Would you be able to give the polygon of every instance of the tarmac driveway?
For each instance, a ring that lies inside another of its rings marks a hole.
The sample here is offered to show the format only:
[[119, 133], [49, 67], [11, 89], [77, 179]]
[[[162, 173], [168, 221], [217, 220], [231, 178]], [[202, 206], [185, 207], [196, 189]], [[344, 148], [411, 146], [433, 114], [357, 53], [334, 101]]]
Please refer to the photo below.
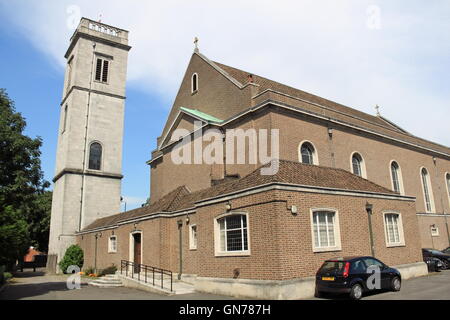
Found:
[[[436, 273], [431, 273], [427, 276], [406, 280], [402, 281], [402, 287], [400, 292], [377, 292], [364, 295], [362, 299], [365, 300], [450, 300], [450, 269]], [[328, 296], [324, 299], [347, 299], [346, 297], [338, 296]], [[314, 300], [323, 300], [315, 298]]]

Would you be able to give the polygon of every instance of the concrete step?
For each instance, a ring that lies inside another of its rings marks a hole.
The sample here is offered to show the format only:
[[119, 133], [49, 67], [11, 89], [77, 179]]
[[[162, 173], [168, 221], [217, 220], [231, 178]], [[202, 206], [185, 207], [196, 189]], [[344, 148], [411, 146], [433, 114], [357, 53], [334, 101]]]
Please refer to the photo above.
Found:
[[121, 280], [117, 279], [100, 279], [102, 278], [92, 281], [98, 283], [111, 284], [120, 284], [122, 283]]
[[174, 276], [172, 286], [172, 291], [170, 291], [170, 279], [164, 278], [164, 285], [161, 289], [160, 283], [160, 279], [157, 278], [155, 273], [155, 284], [153, 287], [152, 281], [152, 277], [147, 276], [147, 282], [146, 284], [142, 273], [139, 281], [136, 274], [134, 274], [133, 279], [130, 274], [127, 277], [124, 272], [122, 275], [118, 273], [119, 277], [122, 281], [126, 287], [131, 287], [153, 292], [156, 292], [167, 295], [176, 295], [187, 294], [195, 292], [194, 285], [184, 282], [178, 281]]
[[121, 283], [117, 284], [105, 283], [99, 283], [95, 281], [93, 281], [88, 284], [97, 287], [107, 288], [116, 287], [123, 287], [123, 284]]

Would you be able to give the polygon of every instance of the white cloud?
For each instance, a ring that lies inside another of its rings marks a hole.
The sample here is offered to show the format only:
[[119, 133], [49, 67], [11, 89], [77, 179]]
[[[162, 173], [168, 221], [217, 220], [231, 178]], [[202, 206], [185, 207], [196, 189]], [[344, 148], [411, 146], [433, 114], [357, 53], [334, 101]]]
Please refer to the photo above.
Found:
[[[448, 89], [450, 40], [450, 3], [436, 0], [431, 5], [413, 1], [352, 1], [348, 0], [298, 1], [151, 1], [32, 1], [2, 1], [0, 7], [11, 20], [11, 27], [26, 36], [62, 68], [64, 64], [63, 56], [72, 32], [67, 26], [74, 12], [66, 12], [71, 5], [79, 6], [81, 15], [96, 19], [101, 12], [103, 22], [130, 30], [130, 43], [133, 47], [129, 61], [129, 85], [161, 94], [167, 101], [173, 100], [193, 49], [193, 37], [198, 36], [201, 51], [214, 60], [253, 72], [373, 114], [375, 104], [380, 104], [382, 114], [412, 133], [445, 145], [450, 145], [450, 136], [448, 127], [450, 93]], [[367, 9], [372, 4], [380, 9], [380, 30], [367, 28], [368, 15]]]

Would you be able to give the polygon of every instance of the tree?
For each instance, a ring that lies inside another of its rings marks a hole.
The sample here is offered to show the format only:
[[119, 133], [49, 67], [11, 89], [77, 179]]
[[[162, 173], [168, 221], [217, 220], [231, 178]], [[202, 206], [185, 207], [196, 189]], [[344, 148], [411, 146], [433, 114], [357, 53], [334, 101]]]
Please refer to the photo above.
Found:
[[40, 150], [43, 140], [39, 137], [33, 139], [23, 134], [27, 123], [20, 113], [16, 112], [13, 101], [8, 96], [4, 89], [0, 89], [0, 218], [0, 264], [10, 264], [24, 255], [32, 242], [30, 236], [36, 233], [36, 227], [33, 231], [33, 223], [36, 219], [35, 215], [37, 208], [44, 208], [43, 202], [45, 190], [50, 184], [43, 179], [43, 173], [41, 169]]

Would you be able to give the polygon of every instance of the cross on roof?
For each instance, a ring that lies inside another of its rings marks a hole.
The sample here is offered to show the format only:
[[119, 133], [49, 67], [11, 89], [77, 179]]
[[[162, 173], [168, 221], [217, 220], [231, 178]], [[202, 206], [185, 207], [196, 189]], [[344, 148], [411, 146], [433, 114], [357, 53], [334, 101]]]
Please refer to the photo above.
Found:
[[380, 108], [377, 104], [375, 107], [376, 111], [376, 115], [379, 116], [381, 115], [379, 110]]
[[196, 36], [194, 39], [195, 49], [195, 51], [198, 51], [198, 42], [199, 40]]

